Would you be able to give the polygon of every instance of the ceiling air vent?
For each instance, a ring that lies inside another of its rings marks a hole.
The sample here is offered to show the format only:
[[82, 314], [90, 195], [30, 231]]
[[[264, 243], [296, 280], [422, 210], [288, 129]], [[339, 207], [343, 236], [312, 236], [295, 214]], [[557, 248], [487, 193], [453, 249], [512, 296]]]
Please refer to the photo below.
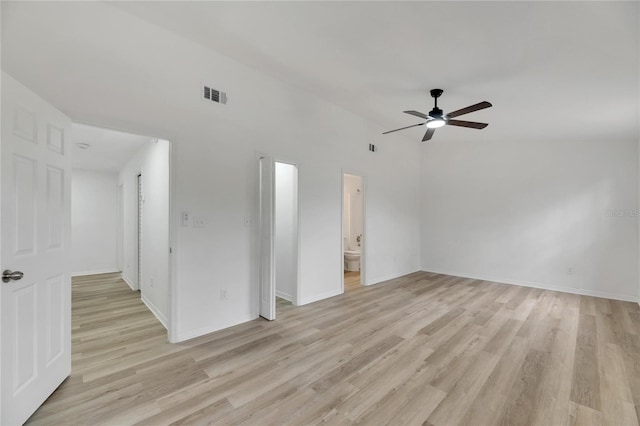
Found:
[[203, 90], [204, 99], [212, 101], [217, 103], [226, 104], [227, 102], [227, 96], [225, 92], [222, 92], [207, 86], [204, 86], [204, 92]]

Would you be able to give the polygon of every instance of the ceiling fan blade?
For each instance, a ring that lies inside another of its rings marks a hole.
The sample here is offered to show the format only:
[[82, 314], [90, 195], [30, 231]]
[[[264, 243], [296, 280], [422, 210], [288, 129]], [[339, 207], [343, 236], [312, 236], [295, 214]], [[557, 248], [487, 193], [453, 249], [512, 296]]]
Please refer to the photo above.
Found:
[[492, 104], [486, 101], [484, 101], [477, 104], [463, 108], [448, 114], [447, 115], [449, 118], [453, 118], [462, 115], [466, 114], [487, 108], [491, 107], [493, 105]]
[[428, 115], [421, 113], [417, 111], [409, 110], [411, 111], [402, 111], [405, 113], [421, 118], [425, 119], [429, 119], [430, 118]]
[[446, 124], [449, 125], [464, 127], [478, 129], [483, 129], [488, 126], [488, 123], [473, 122], [469, 121], [455, 120], [448, 120]]
[[431, 139], [435, 131], [435, 129], [433, 128], [429, 128], [426, 132], [422, 140], [422, 143]]
[[389, 131], [382, 133], [383, 135], [386, 134], [402, 130], [409, 128], [415, 127], [417, 126], [421, 126], [425, 124], [426, 123], [420, 123], [418, 124], [412, 125], [397, 129]]

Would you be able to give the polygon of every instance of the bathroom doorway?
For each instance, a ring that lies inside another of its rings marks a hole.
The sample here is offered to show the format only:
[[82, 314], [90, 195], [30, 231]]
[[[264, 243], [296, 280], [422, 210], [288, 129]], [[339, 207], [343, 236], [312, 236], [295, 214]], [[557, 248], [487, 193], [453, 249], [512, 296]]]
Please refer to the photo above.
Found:
[[362, 176], [350, 173], [343, 173], [342, 225], [343, 281], [343, 291], [347, 292], [358, 288], [364, 284], [364, 226], [364, 180]]

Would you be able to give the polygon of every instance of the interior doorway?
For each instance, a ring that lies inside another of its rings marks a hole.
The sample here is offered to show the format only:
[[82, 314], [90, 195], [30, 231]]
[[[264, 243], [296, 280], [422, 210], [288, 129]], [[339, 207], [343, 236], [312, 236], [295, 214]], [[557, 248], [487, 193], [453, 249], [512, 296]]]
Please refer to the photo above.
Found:
[[284, 308], [288, 304], [296, 304], [297, 300], [298, 272], [298, 170], [296, 165], [282, 162], [275, 162], [275, 215], [274, 219], [275, 229], [274, 235], [275, 247], [275, 265], [276, 307]]
[[[71, 176], [72, 232], [72, 276], [94, 283], [101, 276], [115, 286], [122, 284], [137, 292], [137, 296], [165, 328], [169, 329], [170, 260], [169, 247], [170, 217], [170, 142], [151, 137], [138, 135], [87, 125], [74, 123], [72, 127], [72, 160], [73, 164]], [[114, 281], [109, 278], [116, 275], [118, 279]]]
[[350, 291], [358, 288], [365, 283], [364, 274], [365, 234], [364, 236], [365, 210], [364, 178], [360, 175], [349, 173], [343, 173], [342, 186], [342, 238], [343, 268], [343, 291]]
[[260, 294], [259, 313], [264, 319], [275, 320], [277, 310], [297, 305], [299, 296], [299, 230], [298, 169], [296, 164], [276, 160], [266, 156], [260, 158], [260, 200], [259, 204], [260, 228]]

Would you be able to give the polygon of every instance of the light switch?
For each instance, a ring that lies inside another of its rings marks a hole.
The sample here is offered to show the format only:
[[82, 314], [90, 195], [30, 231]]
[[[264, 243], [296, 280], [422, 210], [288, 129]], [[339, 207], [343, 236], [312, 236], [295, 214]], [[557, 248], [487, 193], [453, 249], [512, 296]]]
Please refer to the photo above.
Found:
[[190, 214], [187, 212], [183, 212], [182, 215], [182, 226], [185, 227], [189, 226], [190, 224]]
[[202, 217], [194, 217], [193, 222], [193, 227], [196, 228], [204, 228], [206, 223], [205, 224], [205, 219]]

